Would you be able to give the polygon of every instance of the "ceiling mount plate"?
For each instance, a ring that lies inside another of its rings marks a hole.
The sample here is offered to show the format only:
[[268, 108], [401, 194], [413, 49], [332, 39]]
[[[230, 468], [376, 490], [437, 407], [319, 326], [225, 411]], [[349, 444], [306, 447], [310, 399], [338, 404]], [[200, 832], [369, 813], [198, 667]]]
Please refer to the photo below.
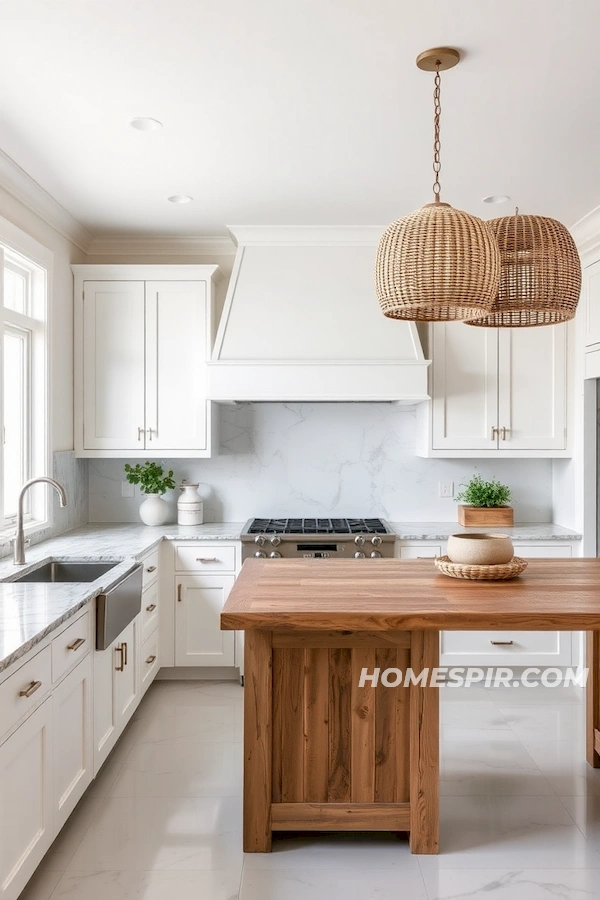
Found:
[[438, 63], [440, 71], [444, 71], [457, 65], [460, 60], [460, 52], [454, 48], [444, 47], [427, 50], [419, 54], [416, 60], [416, 64], [419, 69], [430, 72], [434, 72]]

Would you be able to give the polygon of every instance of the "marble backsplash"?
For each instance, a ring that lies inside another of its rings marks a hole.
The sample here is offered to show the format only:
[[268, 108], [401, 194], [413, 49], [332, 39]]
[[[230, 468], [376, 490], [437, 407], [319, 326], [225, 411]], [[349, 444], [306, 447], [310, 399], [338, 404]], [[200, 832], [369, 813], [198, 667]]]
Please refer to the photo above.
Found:
[[[387, 404], [264, 403], [221, 408], [221, 455], [209, 460], [163, 460], [175, 473], [176, 480], [199, 481], [206, 521], [243, 521], [251, 516], [274, 515], [302, 516], [379, 515], [394, 521], [456, 521], [455, 501], [439, 498], [438, 482], [453, 481], [456, 489], [475, 472], [507, 482], [513, 492], [516, 522], [552, 521], [552, 460], [539, 459], [487, 460], [424, 459], [415, 456], [416, 410]], [[91, 522], [137, 522], [140, 497], [129, 499], [121, 497], [124, 460], [89, 460], [89, 513]], [[166, 497], [172, 503], [173, 521], [178, 491]]]
[[[73, 451], [56, 451], [53, 455], [53, 477], [65, 487], [68, 502], [66, 508], [60, 508], [56, 492], [50, 488], [52, 508], [51, 525], [37, 532], [31, 538], [31, 544], [35, 544], [52, 537], [57, 536], [87, 523], [89, 519], [89, 491], [88, 468], [87, 460], [76, 459]], [[0, 540], [0, 558], [11, 553], [10, 538]]]

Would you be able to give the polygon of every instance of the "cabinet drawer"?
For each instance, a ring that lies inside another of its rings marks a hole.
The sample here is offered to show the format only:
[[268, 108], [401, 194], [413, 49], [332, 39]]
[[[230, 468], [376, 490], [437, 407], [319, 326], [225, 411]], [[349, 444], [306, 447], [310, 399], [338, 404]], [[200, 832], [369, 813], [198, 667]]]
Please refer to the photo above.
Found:
[[529, 631], [445, 631], [441, 637], [441, 652], [444, 665], [533, 665], [569, 665], [571, 661], [571, 632], [543, 631], [539, 632]]
[[92, 647], [91, 634], [91, 614], [89, 610], [51, 642], [52, 662], [52, 681], [56, 682], [68, 671], [75, 666]]
[[141, 692], [142, 696], [156, 676], [159, 666], [159, 633], [156, 629], [143, 644], [141, 654]]
[[538, 545], [532, 542], [520, 545], [516, 544], [514, 546], [515, 555], [525, 558], [570, 558], [572, 555], [572, 548], [569, 544], [558, 542], [549, 545], [543, 546]]
[[51, 687], [51, 649], [48, 645], [44, 650], [37, 654], [0, 685], [0, 733], [7, 733], [13, 725], [35, 707]]
[[431, 546], [433, 545], [425, 545], [421, 546], [406, 546], [400, 547], [399, 554], [400, 558], [405, 559], [410, 559], [433, 558], [441, 556], [441, 545]]
[[149, 586], [158, 579], [159, 569], [159, 550], [157, 550], [145, 558], [143, 562], [142, 587], [144, 591]]
[[159, 585], [158, 582], [151, 586], [143, 592], [142, 597], [141, 619], [142, 621], [142, 642], [146, 641], [147, 639], [158, 626], [159, 608]]
[[177, 546], [176, 551], [175, 567], [177, 571], [199, 571], [208, 573], [217, 572], [234, 572], [236, 567], [236, 547], [229, 545], [222, 546], [217, 544], [213, 545], [199, 543], [195, 545]]

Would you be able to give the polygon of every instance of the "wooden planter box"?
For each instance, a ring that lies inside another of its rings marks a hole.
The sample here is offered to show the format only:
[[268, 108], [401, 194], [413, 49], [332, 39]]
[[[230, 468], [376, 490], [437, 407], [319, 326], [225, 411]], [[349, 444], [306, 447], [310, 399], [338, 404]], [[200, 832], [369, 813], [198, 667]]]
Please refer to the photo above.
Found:
[[506, 506], [492, 508], [458, 505], [458, 520], [460, 525], [465, 526], [494, 526], [509, 527], [514, 525], [514, 511], [512, 507]]

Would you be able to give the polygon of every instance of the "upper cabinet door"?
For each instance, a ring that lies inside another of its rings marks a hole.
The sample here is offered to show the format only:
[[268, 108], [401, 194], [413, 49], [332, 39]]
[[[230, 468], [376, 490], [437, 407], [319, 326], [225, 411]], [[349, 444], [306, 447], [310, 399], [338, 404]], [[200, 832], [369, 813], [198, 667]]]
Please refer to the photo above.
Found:
[[499, 329], [499, 410], [498, 414], [499, 446], [501, 450], [558, 450], [566, 448], [567, 325], [504, 329]]
[[140, 281], [86, 281], [84, 285], [83, 312], [83, 415], [84, 426], [83, 443], [84, 450], [141, 450], [144, 446], [144, 406], [145, 384], [144, 368], [145, 316], [144, 283]]
[[163, 451], [176, 450], [202, 450], [207, 448], [206, 366], [208, 345], [207, 298], [207, 283], [198, 281], [146, 282], [146, 449]]
[[434, 323], [431, 329], [433, 368], [432, 450], [497, 450], [496, 429], [497, 424], [498, 368], [498, 352], [497, 329], [471, 327], [459, 322], [443, 323]]
[[599, 261], [583, 269], [583, 281], [582, 290], [585, 314], [585, 345], [589, 346], [600, 343], [600, 261]]

